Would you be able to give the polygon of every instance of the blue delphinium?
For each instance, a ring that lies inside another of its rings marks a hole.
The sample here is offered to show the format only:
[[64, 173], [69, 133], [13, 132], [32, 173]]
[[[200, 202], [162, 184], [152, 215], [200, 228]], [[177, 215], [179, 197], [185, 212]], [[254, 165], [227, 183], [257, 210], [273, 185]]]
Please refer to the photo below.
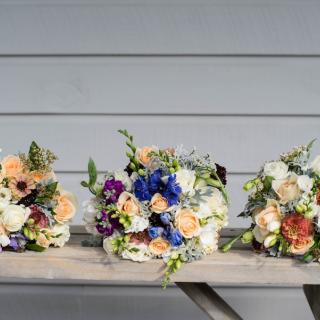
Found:
[[182, 245], [183, 241], [183, 237], [180, 232], [176, 229], [172, 229], [168, 228], [166, 229], [165, 229], [163, 233], [164, 237], [168, 240], [173, 247], [178, 247]]
[[149, 191], [148, 185], [144, 178], [144, 177], [139, 176], [134, 183], [134, 192], [136, 197], [141, 201], [150, 201], [152, 196]]
[[168, 212], [164, 212], [160, 214], [160, 218], [161, 222], [165, 225], [170, 225], [170, 214]]
[[161, 178], [162, 177], [162, 173], [161, 169], [157, 169], [159, 170], [155, 170], [150, 176], [148, 183], [148, 185], [150, 193], [154, 194], [157, 193], [161, 193], [164, 187], [164, 184]]
[[182, 190], [178, 183], [176, 181], [176, 175], [174, 174], [172, 174], [168, 176], [168, 180], [163, 193], [162, 195], [167, 199], [169, 206], [171, 206], [177, 204], [179, 200], [179, 195], [181, 194]]
[[152, 227], [148, 229], [148, 233], [150, 237], [151, 238], [153, 239], [158, 237], [161, 236], [164, 230], [162, 227]]

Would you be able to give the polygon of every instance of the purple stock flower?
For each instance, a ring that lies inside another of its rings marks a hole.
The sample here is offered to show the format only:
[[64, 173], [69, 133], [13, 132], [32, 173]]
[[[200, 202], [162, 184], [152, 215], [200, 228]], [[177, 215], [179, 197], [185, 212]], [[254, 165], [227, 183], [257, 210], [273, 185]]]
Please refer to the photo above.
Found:
[[102, 210], [101, 213], [101, 217], [98, 221], [96, 228], [99, 233], [104, 235], [107, 236], [107, 237], [112, 235], [114, 231], [115, 230], [120, 228], [121, 226], [118, 219], [116, 218], [112, 218], [112, 212], [107, 213], [105, 210]]
[[105, 182], [103, 190], [106, 197], [106, 204], [109, 204], [116, 203], [121, 193], [125, 190], [124, 186], [122, 182], [113, 178], [106, 181]]

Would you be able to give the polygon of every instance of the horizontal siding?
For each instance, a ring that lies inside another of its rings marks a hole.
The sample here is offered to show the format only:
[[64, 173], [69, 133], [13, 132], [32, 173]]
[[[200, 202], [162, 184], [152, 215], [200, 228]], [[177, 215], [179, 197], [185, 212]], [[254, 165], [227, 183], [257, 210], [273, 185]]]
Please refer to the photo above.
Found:
[[[229, 222], [228, 227], [234, 228], [237, 227], [246, 227], [250, 225], [250, 221], [245, 219], [237, 218], [237, 216], [241, 211], [244, 206], [245, 202], [247, 198], [247, 193], [242, 190], [243, 183], [247, 181], [252, 175], [246, 175], [230, 174], [228, 177], [228, 185], [227, 185], [231, 200], [231, 204], [229, 212]], [[73, 192], [77, 197], [79, 205], [77, 213], [72, 222], [72, 225], [77, 225], [82, 224], [82, 220], [83, 214], [81, 205], [83, 201], [88, 200], [92, 196], [88, 189], [86, 189], [80, 186], [80, 181], [88, 179], [86, 173], [59, 173], [58, 171], [57, 175], [62, 185], [65, 189]], [[103, 176], [101, 173], [101, 180]]]
[[[23, 320], [45, 319], [49, 320], [64, 319], [76, 320], [83, 319], [105, 320], [106, 319], [121, 320], [125, 319], [138, 320], [145, 318], [146, 314], [151, 315], [153, 320], [171, 319], [184, 320], [198, 319], [203, 320], [208, 319], [201, 310], [186, 297], [181, 291], [174, 287], [170, 287], [163, 291], [158, 287], [107, 286], [71, 285], [34, 285], [12, 284], [0, 284], [1, 312], [3, 319], [20, 319], [23, 311]], [[249, 288], [229, 287], [227, 288], [217, 288], [218, 293], [222, 295], [231, 306], [246, 320], [261, 320], [278, 319], [289, 320], [301, 319], [308, 320], [314, 319], [300, 288]], [[283, 305], [291, 305], [284, 312]], [[37, 308], [33, 308], [36, 303]]]
[[320, 95], [320, 58], [261, 58], [183, 57], [160, 57], [132, 58], [121, 57], [53, 58], [0, 58], [0, 79], [1, 113], [77, 113], [130, 114], [238, 114], [312, 115], [320, 113], [319, 103]]
[[318, 1], [250, 1], [246, 0], [234, 1], [138, 1], [60, 1], [7, 1], [0, 1], [0, 54], [198, 54], [258, 54], [271, 55], [276, 54], [319, 55], [320, 51], [319, 19], [320, 5]]
[[[55, 166], [57, 171], [85, 171], [89, 155], [95, 159], [99, 170], [114, 169], [125, 166], [127, 161], [126, 154], [125, 138], [116, 132], [118, 128], [127, 128], [135, 137], [135, 144], [140, 145], [156, 144], [162, 147], [174, 146], [182, 144], [189, 149], [196, 145], [200, 153], [211, 153], [216, 161], [225, 165], [229, 171], [239, 173], [256, 172], [266, 160], [278, 158], [279, 153], [290, 150], [292, 146], [306, 143], [319, 136], [320, 117], [274, 117], [184, 116], [115, 116], [63, 115], [47, 116], [1, 115], [0, 120], [0, 129], [1, 145], [4, 155], [10, 153], [26, 150], [33, 139], [55, 151], [60, 159]], [[320, 143], [315, 143], [314, 155], [320, 152]]]

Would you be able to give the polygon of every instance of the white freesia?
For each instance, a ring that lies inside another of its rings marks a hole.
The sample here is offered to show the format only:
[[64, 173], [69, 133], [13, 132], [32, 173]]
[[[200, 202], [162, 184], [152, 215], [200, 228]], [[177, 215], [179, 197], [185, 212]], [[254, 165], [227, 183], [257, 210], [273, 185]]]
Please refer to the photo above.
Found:
[[[69, 226], [66, 224], [57, 224], [52, 228], [51, 233], [51, 235], [50, 244], [54, 245], [56, 247], [63, 247], [68, 240], [70, 239], [70, 233]], [[54, 237], [57, 236], [59, 237]]]
[[125, 230], [126, 233], [135, 233], [143, 231], [148, 228], [149, 223], [148, 219], [145, 217], [139, 216], [135, 216], [132, 218], [132, 222], [130, 226], [130, 227]]
[[189, 194], [191, 197], [194, 193], [194, 186], [196, 178], [195, 171], [191, 170], [184, 169], [180, 169], [175, 173], [177, 182], [180, 186], [184, 194]]
[[215, 219], [210, 219], [206, 225], [202, 228], [201, 229], [199, 237], [201, 243], [203, 247], [209, 247], [216, 250], [217, 242], [216, 224], [214, 220]]
[[318, 155], [313, 161], [311, 164], [311, 166], [310, 166], [313, 171], [317, 174], [320, 175], [320, 155]]
[[305, 175], [301, 175], [300, 177], [299, 175], [297, 182], [300, 189], [305, 192], [308, 193], [310, 192], [313, 186], [313, 181], [309, 176]]
[[125, 187], [126, 191], [129, 191], [129, 193], [132, 189], [132, 181], [129, 176], [127, 172], [126, 171], [118, 170], [113, 173], [115, 180], [118, 180], [122, 182]]
[[209, 217], [212, 215], [212, 211], [208, 204], [206, 203], [201, 203], [199, 209], [196, 213], [198, 218], [201, 219]]
[[152, 255], [147, 245], [143, 243], [139, 244], [129, 243], [127, 247], [122, 253], [122, 258], [138, 262], [142, 262], [150, 260], [152, 257]]
[[265, 239], [269, 233], [269, 231], [267, 230], [261, 229], [257, 224], [253, 229], [252, 231], [255, 239], [260, 243], [263, 243]]
[[30, 214], [30, 210], [31, 209], [22, 207], [22, 206], [11, 204], [6, 207], [3, 212], [1, 216], [1, 219], [4, 227], [7, 231], [12, 232], [16, 232], [20, 230], [24, 224]]
[[287, 177], [288, 175], [288, 167], [284, 162], [280, 161], [272, 161], [274, 162], [269, 162], [264, 165], [264, 175], [273, 177], [275, 179], [283, 179]]

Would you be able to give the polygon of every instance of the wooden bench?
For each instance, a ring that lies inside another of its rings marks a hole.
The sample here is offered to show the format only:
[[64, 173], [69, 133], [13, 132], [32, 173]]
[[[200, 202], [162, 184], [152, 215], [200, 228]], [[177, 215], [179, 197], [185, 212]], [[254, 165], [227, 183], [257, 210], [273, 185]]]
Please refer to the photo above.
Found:
[[[182, 269], [172, 277], [172, 281], [184, 292], [212, 319], [242, 319], [211, 287], [217, 285], [244, 285], [248, 286], [269, 285], [282, 287], [301, 286], [304, 291], [315, 318], [320, 320], [320, 305], [317, 301], [320, 297], [320, 267], [317, 263], [305, 264], [290, 258], [275, 259], [254, 254], [247, 248], [240, 247], [225, 254], [219, 252], [193, 263], [184, 265]], [[68, 245], [60, 249], [51, 248], [42, 253], [28, 252], [21, 254], [7, 252], [0, 254], [1, 260], [0, 276], [2, 281], [10, 281], [10, 279], [27, 279], [55, 281], [60, 280], [64, 281], [75, 280], [83, 282], [94, 281], [101, 283], [108, 283], [112, 282], [121, 283], [148, 282], [160, 282], [163, 275], [164, 265], [161, 260], [154, 260], [143, 263], [136, 263], [120, 259], [114, 256], [107, 256], [102, 248], [89, 248], [81, 246], [80, 241], [86, 236], [82, 234], [82, 228], [76, 228], [71, 240]], [[234, 230], [228, 230], [223, 234], [226, 238], [233, 234]]]

